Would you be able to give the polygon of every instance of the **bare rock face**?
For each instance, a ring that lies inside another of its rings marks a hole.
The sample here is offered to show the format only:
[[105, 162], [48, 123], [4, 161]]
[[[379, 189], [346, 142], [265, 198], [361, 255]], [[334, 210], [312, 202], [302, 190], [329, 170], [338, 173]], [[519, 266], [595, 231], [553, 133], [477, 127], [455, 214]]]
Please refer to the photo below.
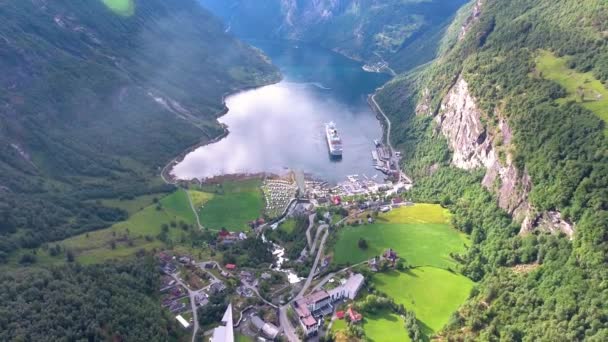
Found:
[[477, 0], [473, 8], [473, 10], [471, 14], [463, 24], [459, 33], [458, 40], [461, 41], [466, 35], [470, 29], [472, 25], [479, 21], [479, 20], [484, 2], [484, 0]]
[[430, 92], [428, 88], [425, 88], [422, 92], [420, 100], [418, 103], [416, 107], [416, 115], [421, 116], [432, 116], [433, 114], [432, 108], [431, 105], [431, 99]]
[[530, 213], [524, 220], [521, 227], [520, 236], [536, 230], [553, 233], [557, 233], [561, 232], [567, 235], [571, 239], [573, 238], [575, 230], [575, 224], [572, 223], [562, 218], [561, 213], [557, 211], [550, 211], [542, 213]]
[[[508, 151], [512, 141], [512, 131], [507, 122], [498, 111], [494, 114], [499, 118], [498, 123], [494, 128], [485, 124], [483, 120], [489, 118], [479, 107], [476, 100], [471, 95], [468, 84], [461, 76], [442, 101], [439, 113], [435, 118], [437, 129], [446, 137], [451, 150], [453, 151], [452, 164], [456, 167], [467, 170], [482, 168], [486, 170], [482, 185], [497, 194], [499, 206], [508, 212], [517, 221], [522, 222], [522, 235], [537, 228], [552, 232], [561, 231], [572, 237], [574, 229], [572, 225], [561, 219], [561, 214], [557, 212], [550, 212], [537, 215], [529, 202], [528, 197], [533, 185], [531, 179], [526, 171], [519, 170], [514, 164], [512, 156]], [[420, 109], [424, 106], [419, 104]]]

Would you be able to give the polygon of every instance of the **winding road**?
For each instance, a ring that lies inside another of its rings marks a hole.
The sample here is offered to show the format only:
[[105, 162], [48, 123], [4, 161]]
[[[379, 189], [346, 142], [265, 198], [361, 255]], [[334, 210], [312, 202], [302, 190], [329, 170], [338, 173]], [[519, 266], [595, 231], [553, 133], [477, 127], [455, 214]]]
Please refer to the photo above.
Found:
[[315, 260], [308, 276], [300, 292], [288, 303], [280, 307], [280, 311], [279, 316], [281, 328], [290, 342], [300, 341], [300, 339], [295, 332], [295, 329], [292, 325], [287, 315], [287, 309], [293, 302], [303, 297], [304, 293], [308, 290], [312, 281], [314, 278], [317, 267], [323, 251], [326, 240], [329, 235], [328, 224], [320, 225], [317, 231], [317, 236], [321, 231], [325, 230], [323, 237], [320, 242]]

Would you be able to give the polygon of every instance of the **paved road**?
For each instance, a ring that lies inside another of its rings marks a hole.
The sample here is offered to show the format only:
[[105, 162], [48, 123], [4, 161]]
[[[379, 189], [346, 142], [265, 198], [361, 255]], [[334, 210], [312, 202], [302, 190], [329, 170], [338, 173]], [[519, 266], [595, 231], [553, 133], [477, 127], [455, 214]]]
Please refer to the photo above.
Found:
[[197, 314], [195, 298], [195, 294], [199, 291], [191, 291], [182, 280], [178, 277], [178, 273], [171, 274], [171, 276], [178, 283], [188, 291], [189, 299], [190, 297], [191, 308], [193, 316], [192, 315], [193, 321], [193, 325], [192, 342], [195, 342], [197, 332], [198, 332], [199, 328], [199, 324]]

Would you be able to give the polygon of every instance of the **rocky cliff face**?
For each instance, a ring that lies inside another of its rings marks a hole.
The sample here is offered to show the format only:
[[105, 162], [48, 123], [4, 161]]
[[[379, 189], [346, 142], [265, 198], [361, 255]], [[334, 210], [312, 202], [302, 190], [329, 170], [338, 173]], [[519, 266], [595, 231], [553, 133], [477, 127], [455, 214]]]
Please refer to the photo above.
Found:
[[[529, 202], [528, 195], [533, 185], [530, 177], [526, 171], [518, 170], [514, 164], [510, 151], [512, 147], [512, 131], [506, 119], [498, 111], [493, 115], [498, 117], [498, 124], [494, 127], [484, 123], [489, 118], [479, 107], [475, 98], [471, 95], [467, 81], [461, 76], [442, 101], [439, 111], [435, 118], [437, 125], [437, 131], [445, 136], [453, 153], [452, 158], [452, 164], [460, 169], [471, 170], [481, 168], [487, 170], [482, 181], [483, 186], [496, 193], [500, 207], [504, 209], [518, 221], [522, 223], [521, 234], [525, 233], [535, 229], [542, 229], [554, 232], [561, 231], [571, 236], [574, 230], [571, 224], [561, 219], [561, 215], [557, 212], [537, 213]], [[424, 95], [418, 107], [426, 107]]]

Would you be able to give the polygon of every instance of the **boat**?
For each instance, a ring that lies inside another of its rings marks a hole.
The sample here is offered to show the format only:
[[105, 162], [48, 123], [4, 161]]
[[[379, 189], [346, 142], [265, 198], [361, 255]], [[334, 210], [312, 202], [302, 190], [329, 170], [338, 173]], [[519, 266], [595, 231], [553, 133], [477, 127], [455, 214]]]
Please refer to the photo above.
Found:
[[341, 157], [343, 151], [341, 138], [337, 130], [334, 122], [330, 122], [325, 124], [326, 132], [326, 138], [329, 150], [330, 156], [335, 157]]

